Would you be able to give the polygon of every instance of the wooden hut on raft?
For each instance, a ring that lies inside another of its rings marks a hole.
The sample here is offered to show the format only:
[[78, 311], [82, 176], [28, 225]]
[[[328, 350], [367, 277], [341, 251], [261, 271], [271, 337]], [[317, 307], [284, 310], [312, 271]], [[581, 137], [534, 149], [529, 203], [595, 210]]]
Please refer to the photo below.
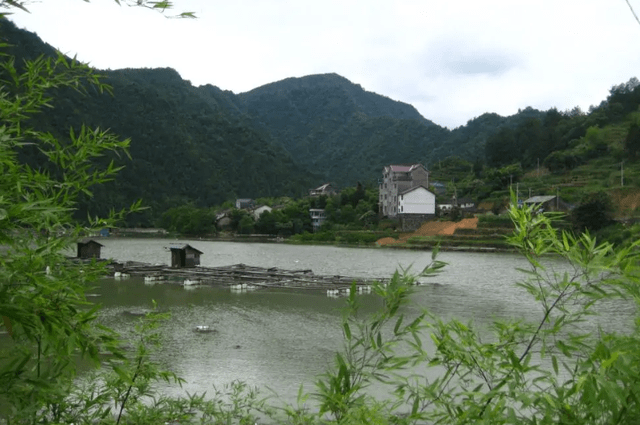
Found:
[[169, 246], [171, 253], [171, 268], [183, 268], [199, 266], [200, 264], [200, 255], [204, 253], [198, 250], [199, 249], [194, 248], [188, 244], [173, 244]]
[[103, 245], [99, 243], [92, 239], [83, 239], [77, 243], [77, 258], [83, 259], [100, 258], [101, 254], [101, 248]]

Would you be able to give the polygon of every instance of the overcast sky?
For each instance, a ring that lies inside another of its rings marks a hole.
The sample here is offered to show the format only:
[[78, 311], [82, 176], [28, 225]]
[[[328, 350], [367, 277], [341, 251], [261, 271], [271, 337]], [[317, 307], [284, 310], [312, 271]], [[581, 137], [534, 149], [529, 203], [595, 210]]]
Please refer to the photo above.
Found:
[[[45, 42], [99, 69], [154, 67], [172, 67], [195, 85], [211, 84], [238, 94], [281, 79], [323, 73], [337, 73], [368, 90], [413, 105], [424, 117], [449, 128], [455, 128], [486, 112], [510, 115], [529, 106], [544, 110], [555, 107], [562, 111], [579, 106], [585, 111], [606, 98], [610, 88], [640, 74], [640, 27], [625, 0], [397, 0], [336, 1], [278, 0], [174, 0], [176, 11], [194, 11], [199, 19], [169, 19], [149, 10], [117, 5], [114, 0], [44, 0], [29, 5], [30, 14], [17, 10], [11, 18], [18, 26], [37, 33]], [[640, 0], [629, 0], [636, 11], [640, 14]]]

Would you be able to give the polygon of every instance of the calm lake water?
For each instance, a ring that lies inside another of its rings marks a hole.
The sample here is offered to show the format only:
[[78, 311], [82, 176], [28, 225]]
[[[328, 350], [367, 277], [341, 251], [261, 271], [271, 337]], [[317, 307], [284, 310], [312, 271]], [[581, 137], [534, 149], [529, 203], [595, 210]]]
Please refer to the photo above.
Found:
[[[265, 390], [272, 389], [285, 401], [294, 402], [300, 384], [312, 392], [315, 378], [331, 364], [335, 351], [342, 347], [340, 320], [344, 299], [327, 298], [325, 291], [272, 289], [235, 294], [225, 287], [201, 287], [190, 289], [170, 284], [146, 285], [142, 279], [131, 278], [127, 280], [104, 279], [92, 291], [100, 296], [93, 298], [103, 306], [101, 321], [127, 334], [137, 319], [129, 313], [151, 308], [154, 299], [161, 309], [171, 312], [171, 319], [161, 325], [164, 342], [159, 360], [187, 381], [182, 388], [167, 387], [164, 391], [173, 394], [212, 392], [214, 386], [219, 387], [234, 380], [241, 380]], [[438, 258], [449, 264], [443, 273], [416, 289], [408, 315], [416, 314], [423, 308], [447, 318], [454, 317], [482, 325], [490, 323], [495, 318], [537, 318], [541, 310], [524, 291], [513, 284], [522, 276], [515, 268], [526, 266], [526, 262], [514, 254], [460, 253], [442, 252]], [[202, 251], [202, 266], [219, 266], [243, 263], [247, 265], [288, 269], [310, 269], [316, 274], [376, 278], [389, 277], [395, 270], [408, 269], [418, 273], [430, 262], [430, 252], [396, 250], [343, 248], [327, 246], [303, 246], [180, 240]], [[163, 248], [173, 241], [162, 239], [103, 239], [102, 257], [153, 263], [169, 263], [171, 254]], [[601, 306], [604, 326], [616, 330], [627, 329], [635, 308], [632, 304], [609, 303]], [[365, 312], [372, 312], [382, 304], [376, 295], [362, 295]], [[197, 333], [192, 330], [198, 325], [207, 325], [217, 329], [216, 333]]]

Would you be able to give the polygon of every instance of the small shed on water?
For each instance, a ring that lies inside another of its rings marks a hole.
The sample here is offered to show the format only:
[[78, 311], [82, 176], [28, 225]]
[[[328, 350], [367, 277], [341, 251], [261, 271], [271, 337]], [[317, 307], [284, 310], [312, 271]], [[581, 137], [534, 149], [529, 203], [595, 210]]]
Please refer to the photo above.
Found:
[[100, 252], [103, 245], [97, 242], [92, 239], [83, 239], [77, 243], [77, 258], [84, 259], [96, 258], [100, 258], [101, 252]]
[[175, 268], [194, 267], [200, 265], [200, 255], [204, 253], [196, 249], [187, 244], [173, 244], [169, 246], [171, 253], [171, 267]]

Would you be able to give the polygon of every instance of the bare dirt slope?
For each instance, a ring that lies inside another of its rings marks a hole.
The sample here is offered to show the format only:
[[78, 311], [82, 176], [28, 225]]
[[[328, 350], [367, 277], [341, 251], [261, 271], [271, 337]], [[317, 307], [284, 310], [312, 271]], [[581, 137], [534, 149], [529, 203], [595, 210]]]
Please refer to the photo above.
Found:
[[632, 213], [640, 208], [640, 190], [630, 190], [625, 188], [624, 190], [617, 190], [609, 192], [613, 203], [620, 216], [624, 216]]
[[478, 217], [464, 219], [458, 222], [445, 222], [433, 221], [424, 223], [421, 227], [414, 232], [402, 235], [398, 240], [390, 237], [379, 239], [376, 243], [381, 246], [384, 245], [402, 243], [406, 242], [411, 236], [425, 236], [448, 235], [453, 235], [457, 229], [477, 229]]

